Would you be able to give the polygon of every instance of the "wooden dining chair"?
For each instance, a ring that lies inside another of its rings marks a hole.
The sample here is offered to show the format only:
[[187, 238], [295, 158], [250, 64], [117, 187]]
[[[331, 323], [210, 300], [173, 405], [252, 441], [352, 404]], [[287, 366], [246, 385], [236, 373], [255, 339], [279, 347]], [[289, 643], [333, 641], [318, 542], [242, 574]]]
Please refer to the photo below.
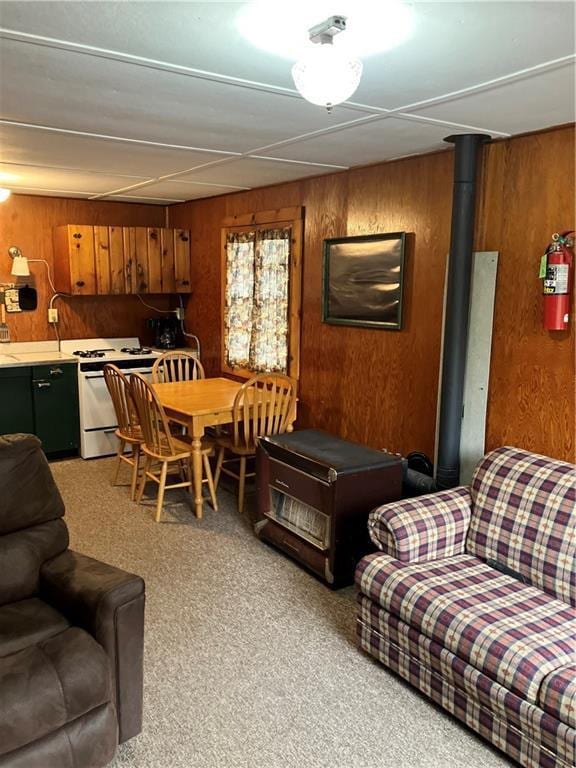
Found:
[[[113, 486], [117, 483], [122, 462], [132, 466], [131, 483], [131, 499], [135, 499], [139, 466], [139, 462], [143, 437], [134, 403], [132, 399], [129, 382], [127, 378], [118, 367], [112, 364], [105, 364], [103, 370], [105, 382], [113, 404], [118, 425], [115, 434], [119, 442], [117, 456], [117, 461], [112, 481]], [[130, 446], [132, 452], [126, 456], [125, 451], [126, 445]]]
[[[246, 478], [253, 477], [256, 472], [246, 473], [247, 459], [255, 455], [257, 438], [286, 432], [293, 419], [296, 400], [296, 382], [289, 377], [281, 374], [260, 374], [245, 382], [236, 395], [233, 406], [233, 421], [231, 434], [218, 437], [217, 442], [219, 449], [214, 481], [217, 488], [221, 472], [238, 480], [238, 511], [242, 515], [244, 504], [245, 484]], [[239, 463], [238, 473], [224, 465], [235, 462]], [[230, 456], [225, 458], [227, 452]]]
[[199, 359], [190, 353], [182, 351], [171, 351], [163, 354], [155, 360], [152, 370], [152, 379], [153, 383], [165, 383], [177, 381], [185, 381], [205, 378], [205, 371]]
[[[141, 375], [135, 373], [130, 376], [131, 393], [139, 416], [143, 437], [142, 450], [145, 456], [145, 464], [136, 500], [140, 505], [147, 478], [159, 485], [156, 512], [156, 521], [160, 523], [165, 490], [188, 487], [194, 503], [194, 488], [192, 462], [192, 449], [190, 440], [183, 436], [176, 436], [170, 432], [168, 420], [163, 407], [152, 387]], [[205, 476], [201, 482], [208, 485], [211, 503], [214, 510], [218, 510], [215, 487], [208, 456], [213, 452], [214, 444], [208, 439], [202, 439], [202, 456]], [[168, 467], [175, 464], [184, 475], [185, 479], [175, 483], [167, 484]]]

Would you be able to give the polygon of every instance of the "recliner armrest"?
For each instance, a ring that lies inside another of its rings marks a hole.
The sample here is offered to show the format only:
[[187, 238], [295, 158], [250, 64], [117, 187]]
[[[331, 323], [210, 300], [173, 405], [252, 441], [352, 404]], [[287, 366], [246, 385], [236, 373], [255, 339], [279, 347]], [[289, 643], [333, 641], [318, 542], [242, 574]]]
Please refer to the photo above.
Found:
[[119, 743], [125, 741], [141, 731], [142, 721], [143, 653], [145, 587], [142, 578], [81, 554], [68, 550], [43, 565], [40, 572], [40, 591], [44, 599], [66, 616], [71, 623], [88, 631], [104, 648], [110, 658], [112, 674], [116, 692], [116, 705], [119, 727]]
[[464, 554], [466, 537], [471, 515], [471, 500], [469, 488], [464, 486], [403, 501], [390, 503], [377, 508], [369, 514], [368, 527], [371, 539], [380, 550], [403, 562], [415, 562], [433, 560]]

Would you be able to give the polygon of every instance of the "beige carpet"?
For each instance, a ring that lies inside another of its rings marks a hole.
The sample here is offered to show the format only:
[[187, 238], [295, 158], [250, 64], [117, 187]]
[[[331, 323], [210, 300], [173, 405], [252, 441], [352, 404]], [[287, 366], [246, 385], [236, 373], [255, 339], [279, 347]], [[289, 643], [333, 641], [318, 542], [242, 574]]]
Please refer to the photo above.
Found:
[[221, 511], [217, 514], [208, 507], [203, 521], [196, 521], [181, 491], [168, 491], [165, 522], [156, 525], [150, 504], [142, 509], [129, 501], [126, 487], [110, 487], [111, 459], [88, 461], [74, 460], [51, 465], [67, 505], [67, 517], [73, 548], [144, 576], [147, 590], [144, 732], [119, 749], [114, 768], [505, 768], [510, 762], [355, 647], [353, 589], [332, 592], [285, 557], [256, 540], [248, 524], [237, 516], [233, 495], [220, 491]]

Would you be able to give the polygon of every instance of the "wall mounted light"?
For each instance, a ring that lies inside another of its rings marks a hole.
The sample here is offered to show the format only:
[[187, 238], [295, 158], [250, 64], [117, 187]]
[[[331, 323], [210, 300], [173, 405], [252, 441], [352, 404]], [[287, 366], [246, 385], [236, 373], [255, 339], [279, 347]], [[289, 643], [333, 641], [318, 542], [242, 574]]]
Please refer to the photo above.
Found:
[[10, 256], [12, 257], [13, 261], [11, 272], [12, 276], [24, 277], [30, 275], [30, 272], [28, 260], [22, 253], [18, 247], [12, 246], [8, 250]]
[[356, 91], [361, 78], [363, 66], [361, 61], [338, 50], [334, 45], [333, 38], [338, 34], [346, 30], [346, 17], [335, 15], [309, 29], [309, 38], [314, 45], [293, 65], [292, 74], [295, 85], [304, 98], [314, 104], [325, 106], [330, 112], [334, 105], [344, 102]]
[[0, 188], [0, 203], [4, 202], [10, 197], [11, 193], [10, 189], [4, 188]]

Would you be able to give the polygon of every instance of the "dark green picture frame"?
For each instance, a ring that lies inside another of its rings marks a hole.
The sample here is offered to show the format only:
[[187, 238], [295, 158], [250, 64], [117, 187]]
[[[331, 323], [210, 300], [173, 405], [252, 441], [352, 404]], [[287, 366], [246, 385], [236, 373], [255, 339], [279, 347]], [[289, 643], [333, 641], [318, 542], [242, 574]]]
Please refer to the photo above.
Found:
[[404, 281], [406, 232], [380, 234], [324, 239], [323, 269], [322, 321], [329, 324], [366, 327], [388, 330], [402, 330], [403, 285]]

